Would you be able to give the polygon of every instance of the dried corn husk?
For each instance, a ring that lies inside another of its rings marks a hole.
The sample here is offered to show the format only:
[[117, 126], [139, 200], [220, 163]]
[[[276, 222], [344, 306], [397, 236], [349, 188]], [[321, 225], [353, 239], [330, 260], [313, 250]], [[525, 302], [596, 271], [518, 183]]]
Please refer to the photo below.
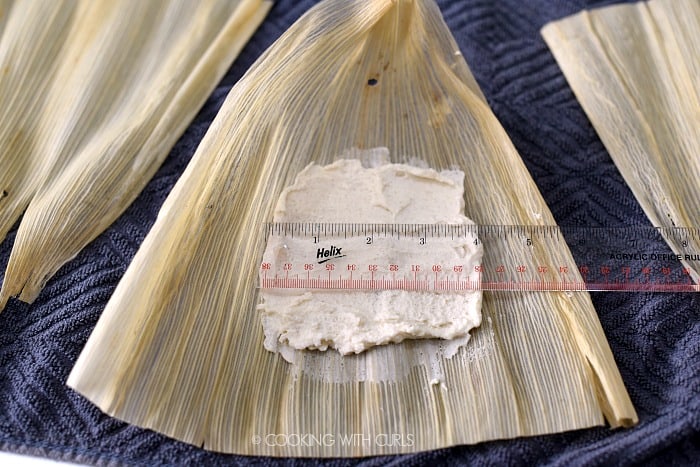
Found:
[[[633, 4], [612, 6], [584, 12], [546, 25], [541, 32], [572, 88], [621, 173], [653, 225], [671, 227], [697, 227], [700, 222], [700, 49], [700, 3], [696, 0], [654, 0]], [[696, 283], [700, 280], [700, 261], [691, 259], [700, 251], [700, 239], [694, 236], [685, 238], [666, 238], [673, 251], [682, 257]]]
[[[231, 92], [191, 162], [166, 201], [154, 225], [115, 292], [71, 374], [68, 384], [116, 417], [216, 451], [289, 456], [354, 456], [417, 451], [493, 439], [562, 431], [603, 424], [603, 414], [612, 426], [634, 424], [636, 416], [587, 293], [493, 293], [484, 295], [483, 322], [467, 347], [450, 360], [426, 354], [436, 342], [412, 341], [375, 348], [353, 357], [304, 350], [294, 365], [263, 348], [263, 333], [257, 313], [257, 267], [263, 251], [261, 224], [270, 220], [278, 195], [311, 160], [323, 165], [359, 149], [386, 147], [395, 163], [418, 157], [436, 169], [461, 168], [465, 173], [465, 213], [478, 223], [553, 224], [552, 216], [508, 137], [491, 112], [433, 1], [329, 0], [317, 5], [296, 23], [259, 59]], [[545, 251], [535, 244], [532, 264], [556, 265], [570, 256], [569, 250]], [[508, 253], [504, 251], [485, 251], [485, 267], [495, 267]], [[442, 384], [430, 382], [438, 371]]]
[[23, 210], [27, 209], [20, 226], [0, 293], [0, 311], [9, 297], [21, 293], [21, 300], [32, 301], [52, 274], [114, 221], [141, 191], [263, 18], [271, 4], [261, 0], [150, 1], [134, 0], [45, 1], [22, 0], [1, 3], [0, 89], [0, 240], [4, 237]]

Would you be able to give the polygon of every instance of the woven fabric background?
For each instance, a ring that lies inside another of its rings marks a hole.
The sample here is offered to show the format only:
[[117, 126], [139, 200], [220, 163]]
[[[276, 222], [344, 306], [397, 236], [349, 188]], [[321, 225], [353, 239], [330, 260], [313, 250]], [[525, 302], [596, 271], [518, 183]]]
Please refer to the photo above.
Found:
[[[159, 208], [187, 164], [230, 89], [252, 63], [287, 28], [312, 5], [312, 1], [280, 0], [136, 202], [105, 232], [58, 272], [32, 306], [13, 300], [0, 316], [0, 449], [94, 464], [158, 465], [163, 464], [214, 465], [385, 465], [462, 464], [565, 465], [692, 464], [700, 461], [700, 294], [593, 293], [593, 300], [641, 422], [636, 428], [615, 431], [599, 428], [554, 435], [491, 442], [405, 456], [331, 460], [255, 458], [212, 453], [112, 419], [63, 384], [69, 372], [119, 280], [156, 217]], [[649, 224], [572, 93], [538, 31], [547, 22], [609, 1], [559, 0], [444, 0], [438, 1], [446, 21], [494, 111], [512, 139], [560, 225], [615, 226]], [[4, 271], [17, 228], [0, 245], [0, 269]]]

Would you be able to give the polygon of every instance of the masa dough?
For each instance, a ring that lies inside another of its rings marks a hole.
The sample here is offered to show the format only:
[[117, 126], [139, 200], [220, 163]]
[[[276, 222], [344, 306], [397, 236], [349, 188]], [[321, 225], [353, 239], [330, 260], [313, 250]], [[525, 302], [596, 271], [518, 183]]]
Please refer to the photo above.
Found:
[[[269, 289], [261, 289], [261, 313], [266, 349], [286, 353], [290, 348], [327, 350], [332, 347], [342, 354], [359, 353], [373, 346], [398, 342], [410, 338], [464, 339], [471, 329], [480, 325], [482, 291], [436, 292], [396, 290], [368, 291]], [[460, 171], [438, 171], [401, 164], [385, 164], [366, 169], [357, 159], [342, 159], [327, 166], [311, 164], [298, 174], [294, 184], [282, 192], [274, 213], [274, 222], [375, 223], [425, 223], [474, 224], [464, 215], [463, 187], [464, 173]], [[428, 248], [411, 248], [411, 261], [424, 264], [463, 265], [465, 271], [472, 271], [474, 266], [481, 263], [482, 249], [466, 239], [432, 239]], [[341, 250], [361, 264], [405, 264], [408, 253], [397, 243], [395, 248], [372, 249], [356, 238], [354, 243], [346, 240]], [[303, 254], [304, 250], [290, 247], [277, 238], [269, 238], [262, 261], [283, 262], [308, 262], [316, 259], [315, 252], [306, 252], [306, 257], [289, 256]]]

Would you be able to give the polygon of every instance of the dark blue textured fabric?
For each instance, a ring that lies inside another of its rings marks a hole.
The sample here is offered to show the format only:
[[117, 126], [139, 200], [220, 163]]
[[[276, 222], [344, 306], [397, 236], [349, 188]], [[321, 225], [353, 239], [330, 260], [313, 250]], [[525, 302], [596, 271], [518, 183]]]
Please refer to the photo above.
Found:
[[[700, 459], [700, 296], [689, 294], [593, 294], [593, 300], [641, 422], [636, 428], [612, 431], [606, 428], [464, 446], [407, 456], [343, 460], [279, 459], [245, 457], [212, 453], [109, 418], [63, 383], [122, 274], [153, 222], [164, 199], [187, 164], [229, 90], [255, 59], [314, 2], [278, 1], [273, 10], [140, 197], [116, 223], [58, 272], [32, 306], [13, 301], [0, 316], [0, 449], [99, 464], [290, 465], [315, 464], [319, 465], [530, 464], [576, 465], [585, 464], [697, 464]], [[495, 113], [514, 142], [559, 224], [570, 225], [612, 226], [648, 223], [576, 100], [538, 32], [542, 24], [589, 7], [613, 2], [576, 0], [444, 0], [439, 2], [446, 20]], [[5, 270], [16, 228], [0, 246], [0, 269]]]

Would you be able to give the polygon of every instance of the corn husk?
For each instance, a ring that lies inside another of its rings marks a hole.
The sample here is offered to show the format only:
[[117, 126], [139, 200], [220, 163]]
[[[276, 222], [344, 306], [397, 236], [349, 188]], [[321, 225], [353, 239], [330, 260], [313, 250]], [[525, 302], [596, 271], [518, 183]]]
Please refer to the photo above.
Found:
[[[283, 456], [356, 456], [409, 452], [493, 439], [557, 432], [603, 424], [606, 417], [611, 426], [630, 425], [637, 419], [587, 293], [484, 293], [483, 322], [467, 346], [450, 359], [428, 354], [434, 341], [410, 341], [375, 348], [355, 356], [342, 357], [331, 352], [303, 351], [293, 365], [263, 347], [263, 332], [256, 309], [258, 265], [263, 253], [262, 223], [270, 220], [278, 195], [311, 160], [323, 165], [354, 151], [386, 146], [394, 163], [419, 158], [438, 170], [457, 167], [465, 172], [465, 213], [478, 223], [553, 224], [553, 218], [509, 139], [488, 106], [433, 1], [328, 0], [311, 9], [264, 54], [232, 90], [192, 160], [165, 203], [155, 223], [108, 304], [67, 383], [111, 415], [205, 448], [232, 453]], [[532, 264], [557, 265], [570, 258], [569, 250], [546, 251], [534, 245]], [[484, 251], [485, 267], [494, 267], [507, 256], [507, 251]]]
[[[584, 12], [546, 25], [542, 34], [576, 95], [619, 170], [653, 225], [668, 227], [697, 227], [700, 222], [700, 123], [700, 3], [696, 0], [654, 0], [633, 4], [612, 6]], [[665, 238], [672, 250], [681, 257], [697, 284], [700, 279], [700, 261], [692, 259], [700, 249], [700, 238], [676, 235]]]
[[39, 1], [29, 0], [0, 3], [0, 168], [0, 241], [26, 208], [18, 231], [0, 293], [0, 311], [10, 297], [19, 294], [23, 301], [33, 301], [49, 277], [115, 220], [141, 191], [263, 18], [271, 4], [261, 0], [150, 1], [134, 0]]

